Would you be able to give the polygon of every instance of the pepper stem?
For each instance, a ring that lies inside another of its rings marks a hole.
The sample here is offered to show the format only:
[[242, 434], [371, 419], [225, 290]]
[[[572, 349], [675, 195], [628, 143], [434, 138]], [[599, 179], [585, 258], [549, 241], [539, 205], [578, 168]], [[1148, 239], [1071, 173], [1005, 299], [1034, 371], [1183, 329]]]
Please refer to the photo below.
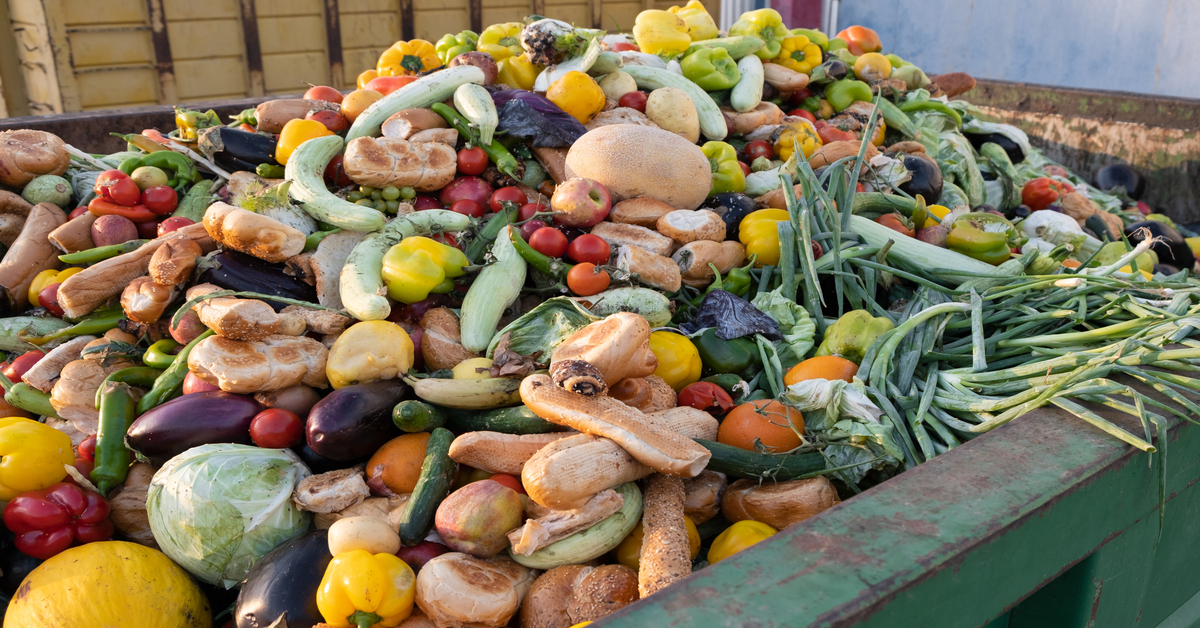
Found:
[[355, 613], [347, 617], [349, 622], [356, 625], [359, 628], [368, 628], [376, 623], [382, 621], [382, 617], [374, 613], [366, 612], [360, 610], [356, 610]]

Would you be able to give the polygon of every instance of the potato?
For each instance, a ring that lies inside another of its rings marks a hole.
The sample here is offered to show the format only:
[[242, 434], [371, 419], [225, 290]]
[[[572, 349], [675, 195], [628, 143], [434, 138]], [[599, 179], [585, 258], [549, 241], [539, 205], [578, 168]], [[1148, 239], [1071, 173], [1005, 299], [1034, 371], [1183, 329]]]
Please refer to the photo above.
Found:
[[401, 548], [400, 536], [384, 520], [369, 516], [357, 516], [340, 519], [332, 524], [328, 531], [328, 541], [331, 554], [335, 556], [345, 552], [359, 549], [367, 551], [372, 554], [386, 553], [393, 554]]
[[624, 95], [637, 90], [637, 85], [635, 80], [628, 74], [618, 70], [604, 76], [598, 83], [607, 99], [617, 101]]
[[661, 128], [677, 134], [692, 143], [696, 143], [699, 139], [700, 135], [698, 115], [694, 104], [688, 95], [681, 89], [672, 87], [665, 87], [651, 91], [646, 104], [646, 115]]
[[97, 218], [90, 228], [93, 242], [96, 247], [121, 244], [138, 238], [138, 232], [135, 223], [125, 217], [114, 215], [108, 215]]

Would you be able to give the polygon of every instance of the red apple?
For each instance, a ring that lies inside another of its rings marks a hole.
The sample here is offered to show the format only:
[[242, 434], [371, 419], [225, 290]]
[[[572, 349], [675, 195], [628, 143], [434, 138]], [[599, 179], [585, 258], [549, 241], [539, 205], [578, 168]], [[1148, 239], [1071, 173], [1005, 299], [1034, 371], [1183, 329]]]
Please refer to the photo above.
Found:
[[188, 372], [182, 385], [182, 391], [184, 395], [193, 393], [219, 390], [218, 386], [205, 382], [197, 377], [193, 373]]
[[439, 505], [435, 514], [435, 526], [444, 543], [453, 550], [466, 553], [481, 558], [488, 558], [497, 554], [510, 544], [506, 534], [522, 524], [524, 507], [517, 492], [495, 481], [481, 481], [468, 484], [452, 493]]
[[557, 187], [551, 200], [551, 207], [556, 212], [555, 221], [566, 225], [583, 228], [594, 226], [606, 218], [612, 206], [612, 200], [609, 191], [600, 183], [590, 179], [576, 177], [565, 181]]
[[406, 563], [415, 571], [417, 571], [433, 558], [451, 551], [447, 546], [433, 541], [424, 540], [414, 546], [403, 546], [396, 552], [396, 556]]

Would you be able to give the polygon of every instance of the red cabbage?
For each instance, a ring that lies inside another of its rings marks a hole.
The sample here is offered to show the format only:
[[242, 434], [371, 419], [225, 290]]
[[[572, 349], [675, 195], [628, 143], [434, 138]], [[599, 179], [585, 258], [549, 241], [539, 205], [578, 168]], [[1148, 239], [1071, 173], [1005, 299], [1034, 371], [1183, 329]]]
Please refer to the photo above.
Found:
[[581, 136], [587, 132], [586, 128], [576, 119], [543, 96], [526, 90], [513, 89], [494, 92], [492, 96], [498, 112], [498, 130], [516, 136], [530, 139], [532, 147], [547, 147], [554, 148], [569, 147]]

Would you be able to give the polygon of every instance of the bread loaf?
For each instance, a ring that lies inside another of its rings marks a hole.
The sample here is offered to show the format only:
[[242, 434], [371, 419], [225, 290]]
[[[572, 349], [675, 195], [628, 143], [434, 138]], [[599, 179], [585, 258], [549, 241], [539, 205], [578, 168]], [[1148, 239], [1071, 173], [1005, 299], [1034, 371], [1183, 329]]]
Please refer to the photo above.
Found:
[[415, 603], [438, 628], [498, 628], [506, 625], [519, 608], [535, 577], [535, 572], [506, 558], [478, 559], [463, 553], [451, 552], [436, 557], [427, 562], [417, 574]]
[[195, 346], [189, 356], [188, 365], [193, 375], [228, 392], [245, 393], [279, 390], [300, 384], [321, 388], [328, 386], [325, 368], [329, 350], [320, 342], [304, 336], [273, 335], [256, 342], [244, 342], [213, 335]]
[[0, 262], [0, 286], [4, 291], [3, 296], [11, 309], [20, 312], [29, 304], [29, 288], [37, 274], [45, 270], [61, 268], [62, 264], [57, 257], [57, 251], [48, 238], [49, 234], [67, 222], [66, 216], [60, 208], [50, 203], [41, 203], [33, 207], [18, 236]]
[[204, 226], [211, 237], [224, 246], [273, 263], [278, 263], [302, 252], [306, 241], [304, 233], [277, 220], [220, 202], [209, 205], [204, 216]]
[[384, 138], [360, 137], [349, 142], [345, 150], [344, 164], [347, 175], [357, 184], [380, 188], [388, 186], [411, 187], [420, 192], [434, 191], [442, 188], [453, 180], [457, 166], [457, 155], [453, 148], [437, 142], [412, 142], [397, 138]]
[[71, 162], [64, 142], [56, 135], [43, 131], [28, 129], [0, 132], [0, 184], [18, 189], [23, 187], [38, 176], [46, 174], [61, 175], [65, 173]]
[[[202, 323], [219, 335], [230, 339], [244, 341], [258, 341], [276, 333], [280, 325], [280, 317], [270, 306], [260, 300], [229, 297], [217, 297], [200, 301], [192, 307], [199, 317]], [[186, 296], [189, 300], [221, 290], [218, 286], [211, 284], [199, 284], [189, 289]]]
[[136, 322], [146, 324], [154, 324], [161, 318], [166, 308], [173, 300], [181, 287], [164, 285], [158, 283], [148, 276], [142, 276], [132, 280], [122, 292], [120, 301], [127, 318]]
[[166, 242], [156, 250], [151, 257], [148, 270], [150, 278], [156, 283], [166, 286], [171, 286], [187, 282], [196, 264], [196, 259], [202, 255], [201, 247], [191, 240], [181, 239]]

